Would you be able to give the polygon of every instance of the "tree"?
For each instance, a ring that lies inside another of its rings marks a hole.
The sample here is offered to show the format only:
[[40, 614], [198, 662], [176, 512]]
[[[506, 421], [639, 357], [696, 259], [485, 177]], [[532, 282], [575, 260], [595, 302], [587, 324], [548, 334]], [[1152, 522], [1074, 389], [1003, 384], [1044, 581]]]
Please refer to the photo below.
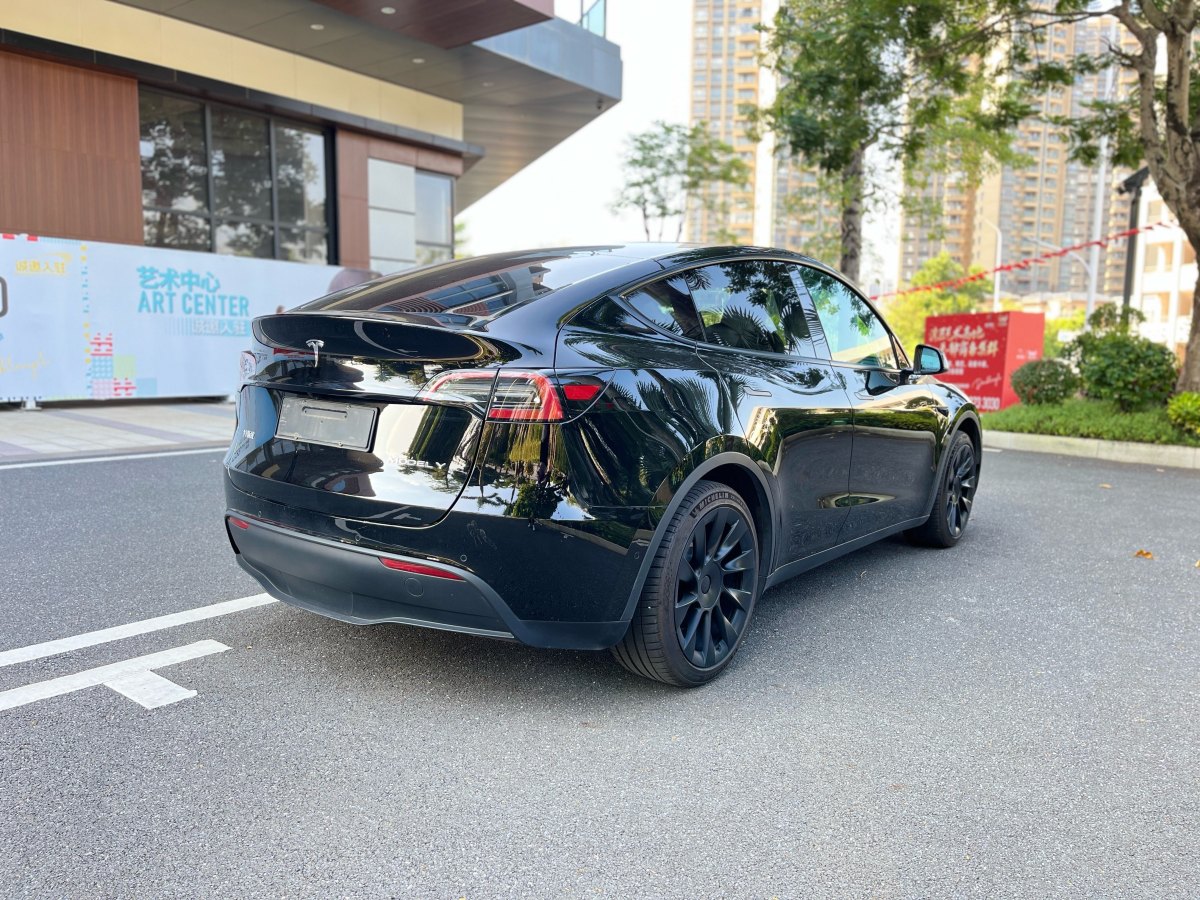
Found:
[[731, 146], [711, 136], [704, 122], [687, 126], [656, 121], [651, 129], [631, 136], [623, 162], [625, 184], [614, 205], [615, 209], [637, 209], [641, 214], [646, 240], [652, 240], [652, 227], [660, 241], [670, 220], [677, 219], [675, 240], [681, 237], [688, 202], [701, 200], [705, 188], [721, 184], [743, 186], [749, 178], [749, 167], [735, 155]]
[[[1115, 64], [1137, 76], [1131, 92], [1092, 102], [1083, 118], [1055, 120], [1071, 130], [1074, 157], [1090, 162], [1098, 158], [1100, 137], [1109, 136], [1115, 161], [1133, 168], [1144, 161], [1166, 206], [1173, 213], [1193, 249], [1200, 255], [1200, 68], [1196, 56], [1200, 10], [1197, 0], [1123, 0], [1092, 5], [1084, 0], [1061, 0], [1049, 11], [1029, 1], [1018, 4], [1006, 2], [1009, 24], [997, 26], [1012, 32], [1014, 44], [1036, 45], [1050, 24], [1112, 16], [1126, 40], [1111, 41], [1101, 54], [1079, 57], [1062, 73], [1046, 66], [1034, 71], [1047, 83], [1072, 77], [1077, 72], [1098, 71]], [[1194, 290], [1190, 332], [1176, 387], [1177, 391], [1200, 391], [1200, 278]]]
[[[883, 310], [889, 324], [904, 347], [911, 351], [915, 344], [924, 340], [926, 317], [933, 315], [943, 315], [978, 311], [989, 305], [992, 288], [991, 281], [981, 279], [950, 288], [933, 288], [896, 297], [886, 304]], [[960, 279], [966, 274], [961, 266], [946, 251], [924, 263], [914, 275], [912, 281], [912, 286], [935, 285]]]
[[887, 161], [903, 161], [907, 172], [927, 171], [931, 166], [951, 164], [969, 174], [1009, 155], [1009, 128], [1030, 112], [1022, 82], [1006, 77], [1013, 59], [1001, 51], [1004, 35], [985, 26], [990, 8], [986, 0], [922, 0], [916, 3], [897, 0], [784, 0], [767, 32], [763, 62], [775, 71], [781, 85], [771, 105], [751, 113], [754, 129], [770, 129], [799, 161], [834, 181], [841, 213], [841, 270], [854, 281], [859, 277], [862, 253], [862, 223], [865, 207], [875, 195], [874, 177], [867, 164], [867, 152], [874, 147]]

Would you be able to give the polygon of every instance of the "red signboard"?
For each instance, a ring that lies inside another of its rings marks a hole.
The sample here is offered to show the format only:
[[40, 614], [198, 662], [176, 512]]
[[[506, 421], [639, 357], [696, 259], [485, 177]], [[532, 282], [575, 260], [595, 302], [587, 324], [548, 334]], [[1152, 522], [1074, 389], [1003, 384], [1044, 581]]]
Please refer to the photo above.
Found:
[[973, 313], [928, 317], [925, 324], [925, 342], [941, 350], [947, 358], [948, 371], [939, 376], [942, 380], [960, 387], [982, 411], [995, 411], [1019, 402], [1010, 384], [1013, 372], [1027, 361], [1041, 359], [1044, 339], [1044, 313], [1002, 312], [998, 313]]

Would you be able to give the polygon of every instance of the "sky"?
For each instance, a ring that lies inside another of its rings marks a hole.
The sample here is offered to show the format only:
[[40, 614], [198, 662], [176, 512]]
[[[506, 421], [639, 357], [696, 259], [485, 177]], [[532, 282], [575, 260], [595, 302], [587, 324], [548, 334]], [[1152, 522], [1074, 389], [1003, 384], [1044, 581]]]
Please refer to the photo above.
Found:
[[[612, 205], [622, 185], [621, 160], [628, 136], [651, 127], [655, 120], [686, 124], [689, 111], [691, 31], [691, 0], [608, 0], [607, 38], [620, 46], [624, 69], [621, 101], [456, 217], [465, 226], [465, 251], [476, 254], [523, 248], [645, 240], [639, 213], [632, 211], [613, 212]], [[864, 286], [894, 281], [898, 263], [898, 227], [893, 209], [871, 217], [864, 230]], [[579, 0], [556, 0], [556, 14], [575, 21], [579, 14]]]

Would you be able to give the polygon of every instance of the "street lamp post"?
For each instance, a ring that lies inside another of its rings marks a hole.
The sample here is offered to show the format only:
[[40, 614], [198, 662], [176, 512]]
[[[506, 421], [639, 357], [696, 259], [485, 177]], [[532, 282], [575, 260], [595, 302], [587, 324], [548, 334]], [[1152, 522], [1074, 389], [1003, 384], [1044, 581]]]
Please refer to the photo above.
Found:
[[1139, 227], [1140, 201], [1144, 185], [1149, 176], [1149, 167], [1143, 167], [1125, 179], [1118, 188], [1118, 194], [1131, 194], [1129, 226], [1130, 235], [1127, 240], [1126, 263], [1122, 300], [1123, 318], [1127, 322], [1131, 301], [1138, 240], [1137, 232]]
[[[1094, 286], [1096, 271], [1083, 256], [1076, 251], [1072, 250], [1066, 254], [1082, 266], [1089, 280], [1089, 284]], [[1062, 249], [1052, 243], [1035, 237], [1026, 236], [1024, 239], [1038, 245], [1056, 250]], [[1089, 293], [1088, 300], [1088, 312], [1089, 316], [1094, 300], [1094, 296]]]
[[[1093, 195], [1093, 217], [1090, 254], [1091, 264], [1086, 267], [1088, 278], [1085, 321], [1089, 321], [1094, 310], [1098, 287], [1100, 250], [1100, 241], [1104, 218], [1107, 211], [1107, 199], [1108, 134], [1103, 134], [1100, 139], [1099, 150], [1099, 162]], [[1115, 64], [1111, 60], [1105, 71], [1105, 85], [1102, 99], [1107, 103], [1112, 96], [1114, 88]], [[1118, 44], [1118, 24], [1115, 18], [1110, 20], [1107, 40], [1110, 54]]]
[[993, 274], [993, 291], [992, 312], [1000, 312], [1000, 307], [1001, 272], [999, 270], [1002, 261], [1003, 243], [1003, 236], [1001, 230], [993, 223], [985, 219], [979, 218], [981, 223], [991, 228], [996, 233], [995, 250], [995, 266], [996, 270]]

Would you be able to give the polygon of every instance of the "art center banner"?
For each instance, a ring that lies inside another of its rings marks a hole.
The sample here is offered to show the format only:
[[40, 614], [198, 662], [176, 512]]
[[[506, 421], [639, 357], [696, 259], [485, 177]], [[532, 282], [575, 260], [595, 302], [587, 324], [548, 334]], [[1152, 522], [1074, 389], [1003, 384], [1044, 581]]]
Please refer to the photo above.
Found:
[[0, 235], [0, 402], [226, 395], [237, 391], [239, 354], [249, 346], [251, 319], [291, 308], [367, 277], [359, 270], [150, 247], [5, 234]]

